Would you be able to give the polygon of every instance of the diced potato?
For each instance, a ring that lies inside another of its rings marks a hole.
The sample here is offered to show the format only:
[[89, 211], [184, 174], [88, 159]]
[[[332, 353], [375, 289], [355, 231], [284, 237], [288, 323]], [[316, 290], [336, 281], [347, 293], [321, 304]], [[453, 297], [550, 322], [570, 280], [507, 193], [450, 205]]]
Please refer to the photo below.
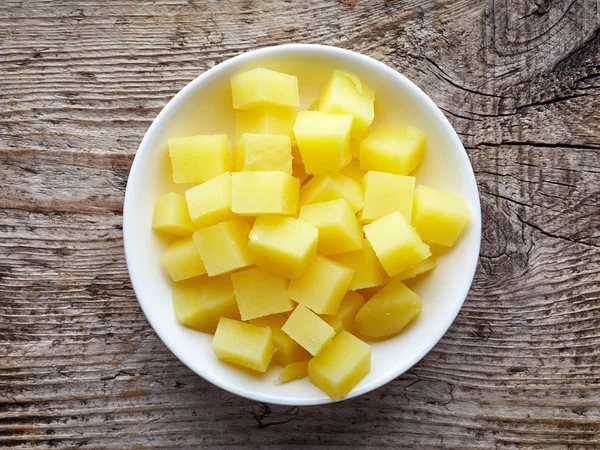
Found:
[[281, 384], [289, 382], [295, 380], [304, 378], [308, 376], [308, 361], [303, 361], [289, 364], [284, 367], [274, 384]]
[[273, 358], [276, 363], [284, 367], [290, 364], [303, 361], [307, 361], [313, 356], [283, 331], [282, 328], [288, 318], [282, 314], [267, 316], [251, 320], [250, 323], [257, 326], [268, 326], [272, 331], [272, 338], [277, 350]]
[[320, 174], [335, 173], [348, 164], [352, 157], [349, 145], [350, 132], [352, 124], [352, 116], [345, 114], [330, 114], [314, 111], [301, 111], [298, 115], [294, 127], [294, 133], [306, 172], [310, 174]]
[[332, 259], [345, 266], [354, 269], [355, 273], [349, 288], [352, 291], [381, 285], [385, 283], [387, 279], [386, 274], [369, 241], [364, 238], [362, 249], [351, 252], [331, 256]]
[[294, 310], [282, 328], [285, 333], [304, 348], [312, 355], [316, 355], [332, 340], [335, 335], [334, 329], [317, 315], [302, 305], [298, 305]]
[[341, 303], [335, 316], [341, 321], [343, 329], [353, 334], [356, 329], [355, 316], [365, 303], [365, 300], [363, 296], [356, 292], [348, 291]]
[[337, 199], [345, 199], [356, 214], [363, 206], [363, 198], [361, 185], [352, 179], [338, 173], [329, 175], [317, 175], [310, 179], [301, 189], [299, 199], [299, 207], [309, 204], [319, 203]]
[[450, 247], [454, 244], [462, 232], [470, 217], [470, 211], [464, 200], [459, 197], [449, 193], [441, 191], [421, 185], [416, 188], [414, 197], [412, 221], [413, 225], [421, 237], [425, 240]]
[[339, 318], [335, 315], [321, 315], [321, 318], [328, 324], [333, 328], [336, 333], [340, 332], [343, 328], [343, 324]]
[[299, 180], [286, 173], [278, 171], [263, 171], [259, 172], [237, 172], [232, 174], [232, 212], [242, 215], [261, 215], [265, 214], [280, 215], [292, 215], [297, 213], [300, 184]]
[[302, 206], [298, 219], [309, 223], [318, 229], [319, 234], [317, 252], [323, 255], [328, 255], [348, 252], [362, 248], [363, 242], [363, 235], [362, 226], [346, 201], [342, 199]]
[[369, 241], [382, 265], [389, 276], [393, 276], [401, 272], [414, 266], [425, 259], [430, 256], [430, 251], [428, 246], [424, 243], [405, 217], [399, 212], [395, 211], [363, 227], [366, 237]]
[[281, 171], [291, 175], [292, 173], [292, 163], [291, 142], [289, 136], [283, 136], [267, 134], [244, 133], [239, 140], [234, 150], [234, 157], [235, 169], [238, 171]]
[[303, 184], [305, 180], [311, 176], [304, 171], [304, 167], [301, 163], [299, 164], [293, 164], [292, 167], [292, 174], [294, 177], [298, 179], [301, 185]]
[[177, 319], [183, 324], [194, 329], [207, 333], [213, 334], [221, 317], [236, 319], [240, 318], [232, 284], [228, 275], [214, 277], [202, 276], [197, 277], [175, 283], [173, 287], [172, 298]]
[[304, 270], [316, 254], [318, 237], [318, 230], [310, 224], [288, 217], [261, 216], [257, 218], [249, 236], [249, 249], [256, 264], [263, 269], [280, 274], [290, 279], [297, 278]]
[[364, 201], [364, 205], [359, 215], [360, 220], [364, 223], [369, 223], [394, 211], [398, 211], [403, 214], [406, 219], [410, 221], [411, 217], [415, 184], [415, 178], [410, 176], [405, 176], [375, 171], [368, 171], [363, 179], [362, 184]]
[[183, 195], [175, 193], [167, 193], [157, 198], [155, 202], [153, 214], [152, 225], [153, 229], [162, 232], [181, 237], [187, 237], [192, 235], [197, 230], [190, 218], [185, 198]]
[[335, 70], [326, 85], [322, 93], [319, 103], [319, 111], [328, 113], [345, 114], [351, 114], [353, 117], [352, 136], [358, 138], [364, 137], [374, 118], [374, 106], [375, 94], [372, 89], [360, 81], [356, 75], [339, 70]]
[[288, 288], [288, 294], [290, 298], [298, 303], [307, 307], [319, 314], [336, 314], [340, 304], [352, 280], [355, 271], [326, 258], [317, 255], [299, 277], [291, 281]]
[[173, 173], [173, 179], [175, 183], [200, 183], [211, 179], [221, 174], [232, 170], [232, 161], [229, 143], [227, 135], [223, 134], [217, 135], [203, 135], [175, 138], [169, 139], [168, 143]]
[[247, 222], [240, 220], [232, 220], [223, 222], [201, 229], [194, 233], [193, 239], [207, 270], [208, 276], [213, 276], [233, 271], [254, 264], [248, 250], [248, 237], [250, 230], [250, 226]]
[[380, 338], [394, 335], [398, 333], [420, 314], [422, 307], [422, 302], [419, 296], [408, 288], [399, 280], [393, 280], [365, 304], [357, 314], [355, 319], [360, 335], [376, 338]]
[[276, 350], [271, 337], [272, 331], [268, 328], [258, 327], [242, 322], [225, 318], [222, 318], [219, 322], [212, 343], [213, 349], [218, 358], [225, 362], [242, 366], [260, 372], [265, 372]]
[[297, 112], [290, 108], [273, 106], [269, 106], [236, 112], [236, 142], [245, 133], [253, 133], [277, 135], [289, 137], [293, 146], [295, 143], [295, 137], [293, 133], [293, 127], [297, 116]]
[[341, 332], [319, 354], [309, 361], [308, 370], [309, 381], [317, 387], [322, 390], [333, 399], [337, 401], [348, 394], [370, 371], [371, 365], [371, 347], [345, 330]]
[[233, 109], [246, 110], [259, 107], [270, 106], [281, 106], [293, 108], [299, 106], [299, 101], [298, 80], [296, 76], [286, 74], [263, 68], [256, 68], [235, 76], [231, 78]]
[[241, 318], [245, 321], [259, 317], [290, 311], [294, 308], [294, 305], [288, 297], [287, 292], [288, 280], [284, 277], [280, 275], [271, 273], [257, 267], [254, 267], [230, 274], [233, 285]]
[[237, 217], [232, 211], [232, 178], [230, 173], [226, 172], [206, 182], [189, 189], [185, 193], [189, 214], [197, 227], [204, 227], [216, 224], [222, 221], [231, 220]]
[[361, 185], [362, 185], [363, 176], [367, 173], [360, 168], [360, 162], [356, 159], [352, 159], [350, 163], [345, 167], [341, 169], [339, 173], [347, 177], [352, 179]]
[[403, 175], [407, 175], [417, 168], [423, 160], [425, 145], [425, 135], [415, 127], [402, 128], [390, 125], [381, 125], [360, 144], [360, 167], [364, 170], [372, 170]]
[[434, 256], [430, 256], [416, 265], [411, 268], [401, 272], [392, 278], [398, 280], [403, 280], [413, 278], [430, 271], [436, 268], [436, 261]]
[[173, 281], [179, 281], [201, 275], [206, 273], [206, 269], [198, 251], [191, 237], [175, 241], [165, 251], [162, 258], [163, 263], [166, 269]]

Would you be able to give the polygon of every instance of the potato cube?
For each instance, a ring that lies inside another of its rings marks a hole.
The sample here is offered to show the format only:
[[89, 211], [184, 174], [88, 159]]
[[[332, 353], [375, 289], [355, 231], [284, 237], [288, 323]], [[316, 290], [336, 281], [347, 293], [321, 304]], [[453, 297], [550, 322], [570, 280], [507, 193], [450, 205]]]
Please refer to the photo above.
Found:
[[328, 255], [342, 253], [360, 249], [363, 244], [363, 235], [362, 226], [346, 201], [342, 199], [302, 206], [298, 219], [309, 223], [318, 229], [319, 234], [317, 252], [323, 255]]
[[364, 297], [358, 293], [352, 291], [348, 291], [341, 303], [335, 316], [341, 321], [343, 329], [353, 334], [356, 329], [355, 316], [365, 303]]
[[302, 274], [297, 278], [291, 281], [288, 288], [288, 294], [290, 298], [298, 303], [307, 307], [319, 314], [336, 314], [340, 304], [352, 280], [354, 274], [354, 270], [326, 258], [317, 255]]
[[271, 273], [257, 267], [254, 267], [230, 274], [233, 285], [241, 318], [245, 321], [259, 317], [290, 311], [294, 308], [294, 304], [288, 297], [287, 292], [288, 280], [284, 277], [280, 275]]
[[289, 364], [284, 367], [274, 384], [281, 384], [289, 382], [295, 380], [304, 378], [308, 376], [308, 361], [303, 361]]
[[392, 278], [398, 280], [404, 280], [416, 277], [432, 270], [436, 268], [436, 261], [434, 256], [430, 256], [416, 265], [409, 269], [403, 271]]
[[352, 179], [361, 185], [362, 185], [363, 177], [367, 173], [360, 168], [360, 162], [356, 159], [352, 159], [350, 163], [345, 167], [341, 169], [339, 173], [347, 177]]
[[266, 270], [283, 275], [289, 279], [297, 278], [304, 270], [316, 254], [318, 235], [318, 230], [310, 224], [288, 217], [261, 216], [257, 218], [249, 236], [249, 249], [256, 265]]
[[418, 234], [403, 215], [399, 212], [395, 211], [363, 227], [366, 237], [369, 241], [382, 265], [389, 276], [393, 276], [401, 272], [414, 266], [425, 259], [430, 256], [430, 250], [428, 246], [424, 244]]
[[420, 165], [423, 159], [425, 146], [425, 135], [415, 127], [402, 128], [390, 125], [381, 125], [360, 144], [360, 167], [364, 170], [371, 170], [406, 175], [410, 173]]
[[162, 232], [181, 237], [190, 236], [197, 230], [190, 218], [185, 197], [177, 193], [168, 193], [157, 198], [155, 202], [153, 214], [152, 225], [153, 229]]
[[380, 338], [394, 335], [398, 333], [403, 329], [414, 319], [419, 315], [422, 309], [422, 301], [420, 297], [408, 288], [399, 280], [393, 280], [378, 293], [368, 301], [364, 305], [357, 314], [355, 319], [360, 335], [376, 338]]
[[222, 318], [219, 322], [212, 342], [213, 350], [220, 360], [229, 363], [237, 365], [261, 372], [265, 372], [276, 350], [271, 337], [272, 333], [269, 328], [258, 327], [239, 321], [226, 318]]
[[301, 111], [298, 115], [294, 127], [294, 133], [306, 172], [310, 174], [324, 174], [337, 172], [349, 163], [352, 157], [349, 145], [350, 132], [352, 124], [352, 116], [347, 114], [330, 114], [314, 111]]
[[335, 70], [326, 85], [322, 93], [319, 103], [319, 111], [328, 113], [345, 114], [351, 114], [353, 117], [352, 136], [358, 138], [363, 138], [367, 133], [367, 131], [374, 118], [374, 106], [375, 94], [372, 89], [360, 81], [358, 77], [354, 74], [338, 70]]
[[292, 167], [292, 175], [299, 180], [301, 186], [303, 184], [306, 179], [310, 177], [310, 175], [309, 175], [305, 172], [303, 164], [299, 163], [301, 164], [293, 164]]
[[230, 173], [226, 172], [206, 182], [191, 188], [185, 192], [185, 196], [190, 215], [195, 225], [200, 228], [216, 224], [222, 221], [231, 220], [237, 217], [232, 211], [231, 199], [232, 195], [232, 178]]
[[454, 244], [462, 232], [470, 217], [470, 211], [464, 200], [459, 197], [449, 193], [441, 191], [421, 185], [416, 188], [414, 197], [412, 221], [413, 225], [422, 239], [450, 247]]
[[293, 108], [299, 106], [299, 101], [298, 80], [296, 76], [286, 74], [263, 68], [256, 68], [235, 76], [231, 78], [232, 100], [234, 109], [243, 110], [267, 106], [281, 106]]
[[372, 247], [368, 240], [364, 239], [362, 249], [338, 255], [332, 255], [330, 258], [347, 267], [352, 268], [355, 272], [349, 287], [352, 291], [381, 285], [385, 283], [387, 279], [386, 273]]
[[309, 361], [308, 370], [309, 381], [337, 401], [348, 394], [370, 371], [371, 365], [371, 347], [347, 331], [341, 331], [319, 354]]
[[206, 274], [206, 269], [198, 251], [191, 237], [175, 241], [165, 251], [162, 258], [163, 263], [172, 280], [176, 282], [204, 274]]
[[317, 315], [302, 305], [298, 305], [294, 310], [282, 328], [285, 333], [304, 348], [312, 355], [316, 355], [332, 340], [335, 335], [334, 329]]
[[238, 171], [281, 171], [291, 175], [292, 173], [292, 162], [291, 143], [289, 137], [276, 135], [264, 134], [244, 133], [239, 140], [234, 151], [234, 157], [235, 169]]
[[248, 249], [248, 237], [251, 227], [247, 222], [240, 220], [232, 220], [219, 223], [196, 231], [193, 236], [194, 242], [206, 267], [209, 276], [213, 276], [233, 271], [237, 269], [251, 265], [253, 262]]
[[244, 133], [252, 133], [276, 135], [289, 137], [292, 144], [295, 144], [295, 137], [293, 133], [293, 127], [298, 113], [292, 109], [284, 107], [269, 106], [236, 112], [236, 141], [239, 140]]
[[340, 174], [332, 174], [330, 175], [317, 175], [310, 179], [301, 189], [299, 199], [299, 206], [303, 207], [304, 205], [318, 203], [338, 199], [345, 199], [356, 214], [363, 206], [363, 198], [361, 185], [352, 179]]
[[219, 135], [203, 135], [174, 138], [170, 139], [168, 143], [173, 173], [173, 179], [175, 183], [197, 183], [206, 181], [215, 177], [221, 174], [232, 170], [232, 162], [230, 148], [228, 138], [224, 133]]
[[194, 329], [207, 333], [214, 333], [220, 318], [225, 317], [232, 319], [239, 319], [239, 313], [232, 284], [228, 275], [214, 277], [201, 276], [175, 283], [172, 292], [172, 299], [177, 319], [183, 324]]
[[411, 219], [413, 197], [415, 186], [415, 178], [410, 176], [405, 176], [375, 171], [368, 171], [364, 177], [362, 182], [364, 202], [364, 206], [359, 215], [360, 220], [364, 223], [369, 223], [394, 211], [400, 211], [409, 222]]
[[299, 180], [286, 173], [277, 171], [263, 171], [259, 172], [237, 172], [232, 174], [232, 212], [242, 215], [261, 215], [265, 214], [280, 215], [293, 215], [297, 213], [300, 184]]
[[313, 356], [284, 332], [282, 328], [288, 318], [281, 314], [274, 314], [276, 315], [267, 316], [251, 320], [250, 323], [257, 326], [268, 326], [272, 331], [272, 339], [277, 350], [273, 358], [276, 363], [284, 367], [295, 362], [307, 361]]

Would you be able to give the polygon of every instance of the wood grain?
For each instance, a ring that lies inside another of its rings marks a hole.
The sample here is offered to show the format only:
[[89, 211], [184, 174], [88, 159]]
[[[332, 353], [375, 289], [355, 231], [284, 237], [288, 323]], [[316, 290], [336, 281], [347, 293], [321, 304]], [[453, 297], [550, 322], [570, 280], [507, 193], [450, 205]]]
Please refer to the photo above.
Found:
[[[0, 7], [0, 448], [180, 448], [356, 446], [375, 448], [600, 448], [600, 6], [596, 0], [305, 1], [99, 0], [3, 0]], [[237, 398], [206, 383], [178, 362], [156, 337], [139, 308], [129, 282], [122, 247], [121, 211], [128, 170], [141, 137], [162, 106], [193, 77], [227, 58], [255, 48], [290, 42], [324, 43], [352, 49], [377, 58], [411, 78], [437, 102], [460, 134], [475, 170], [481, 194], [484, 228], [480, 264], [471, 292], [455, 323], [437, 346], [407, 374], [368, 395], [332, 406], [302, 408], [274, 407]]]

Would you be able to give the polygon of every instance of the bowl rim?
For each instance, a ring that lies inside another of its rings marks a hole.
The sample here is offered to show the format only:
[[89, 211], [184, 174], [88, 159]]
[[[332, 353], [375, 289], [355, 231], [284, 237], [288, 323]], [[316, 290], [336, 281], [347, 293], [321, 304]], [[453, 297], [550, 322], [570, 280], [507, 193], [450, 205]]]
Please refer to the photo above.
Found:
[[477, 199], [470, 224], [477, 237], [477, 257], [471, 259], [461, 269], [469, 275], [460, 296], [463, 300], [455, 304], [445, 323], [439, 324], [434, 339], [404, 363], [400, 371], [377, 379], [366, 385], [354, 389], [340, 401], [347, 400], [372, 391], [386, 384], [405, 373], [423, 358], [442, 338], [455, 320], [469, 293], [475, 274], [479, 258], [481, 239], [481, 202], [474, 172], [466, 151], [455, 130], [441, 110], [425, 92], [405, 76], [386, 64], [371, 57], [351, 50], [320, 44], [284, 44], [252, 50], [225, 60], [197, 76], [178, 92], [162, 109], [149, 126], [136, 152], [129, 174], [124, 198], [123, 215], [123, 243], [128, 273], [137, 300], [146, 318], [159, 339], [185, 366], [210, 383], [230, 393], [255, 401], [281, 405], [310, 406], [336, 402], [326, 396], [321, 400], [276, 398], [270, 395], [265, 395], [258, 391], [251, 391], [229, 383], [212, 375], [209, 371], [200, 374], [184, 352], [171, 344], [168, 336], [161, 332], [161, 326], [152, 319], [148, 304], [141, 301], [138, 293], [143, 282], [143, 274], [137, 273], [133, 261], [134, 250], [128, 242], [132, 242], [129, 236], [136, 232], [130, 225], [128, 218], [133, 214], [134, 208], [132, 201], [133, 181], [137, 179], [143, 157], [149, 150], [153, 128], [176, 110], [179, 106], [199, 85], [212, 78], [218, 76], [220, 71], [255, 57], [283, 52], [314, 52], [353, 58], [384, 72], [398, 80], [399, 84], [409, 88], [429, 107], [438, 122], [448, 131], [452, 141], [449, 146], [463, 149], [459, 156], [461, 163], [468, 166], [472, 175], [466, 182], [469, 190], [473, 191]]

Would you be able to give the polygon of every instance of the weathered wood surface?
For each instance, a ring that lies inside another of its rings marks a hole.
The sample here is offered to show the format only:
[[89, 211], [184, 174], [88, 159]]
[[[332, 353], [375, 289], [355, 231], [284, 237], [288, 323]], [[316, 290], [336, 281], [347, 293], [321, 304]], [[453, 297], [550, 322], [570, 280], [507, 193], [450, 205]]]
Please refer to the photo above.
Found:
[[[408, 448], [600, 448], [600, 4], [595, 0], [302, 1], [102, 0], [1, 0], [0, 17], [0, 447], [183, 448], [242, 446], [358, 446]], [[189, 371], [168, 352], [149, 327], [132, 292], [122, 251], [121, 211], [128, 170], [141, 137], [164, 103], [196, 75], [229, 57], [254, 48], [289, 42], [325, 43], [353, 49], [381, 60], [413, 79], [441, 106], [462, 137], [476, 172], [485, 217], [480, 266], [471, 292], [453, 327], [428, 356], [404, 376], [370, 394], [332, 406], [301, 408], [272, 407], [237, 398], [212, 386]]]

